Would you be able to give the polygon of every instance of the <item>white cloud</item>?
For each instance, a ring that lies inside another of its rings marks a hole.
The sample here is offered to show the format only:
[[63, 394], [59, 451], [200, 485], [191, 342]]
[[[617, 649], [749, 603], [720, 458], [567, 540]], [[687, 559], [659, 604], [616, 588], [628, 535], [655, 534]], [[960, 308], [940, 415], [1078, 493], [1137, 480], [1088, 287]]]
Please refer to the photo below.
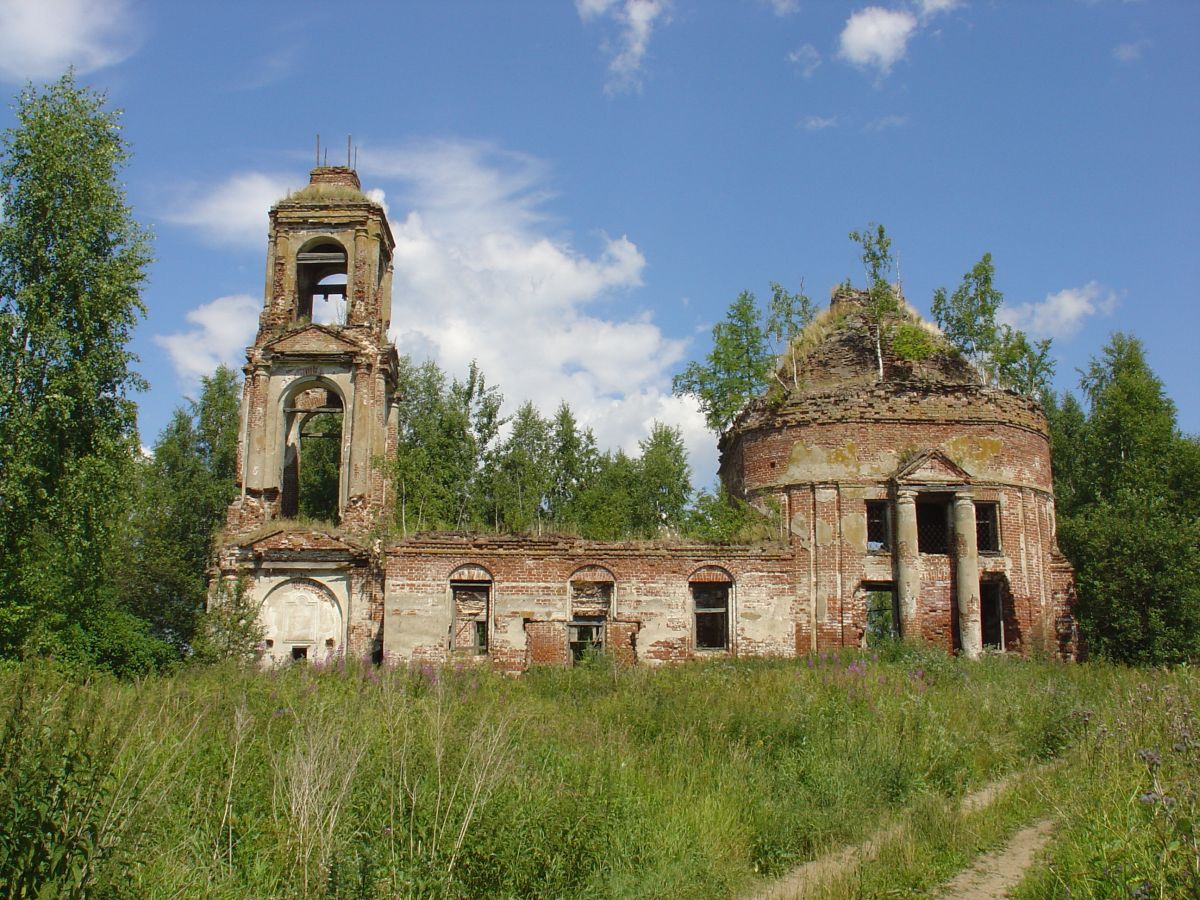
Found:
[[670, 376], [683, 356], [685, 341], [666, 337], [647, 312], [618, 317], [593, 309], [598, 301], [619, 296], [641, 285], [646, 262], [642, 251], [627, 237], [598, 236], [596, 250], [584, 253], [558, 232], [546, 209], [548, 169], [542, 161], [481, 143], [442, 141], [362, 154], [361, 165], [372, 181], [386, 181], [392, 205], [409, 211], [391, 222], [396, 239], [392, 335], [401, 351], [418, 358], [431, 358], [450, 373], [461, 376], [474, 358], [488, 379], [504, 392], [508, 412], [528, 398], [547, 416], [565, 399], [583, 423], [593, 428], [601, 445], [634, 451], [655, 419], [682, 427], [700, 484], [708, 483], [716, 467], [715, 438], [707, 430], [693, 400], [670, 396]]
[[819, 52], [812, 44], [807, 43], [788, 53], [787, 60], [796, 66], [802, 76], [807, 79], [812, 76], [821, 63], [821, 56]]
[[783, 17], [797, 12], [800, 6], [799, 0], [765, 0], [776, 16]]
[[881, 116], [866, 123], [864, 130], [868, 132], [877, 132], [893, 128], [902, 127], [908, 123], [908, 119], [907, 115], [890, 114]]
[[949, 12], [957, 8], [962, 5], [962, 0], [917, 0], [917, 4], [920, 13], [923, 19], [927, 19], [939, 14]]
[[265, 246], [268, 223], [267, 215], [271, 206], [287, 194], [291, 179], [282, 175], [257, 172], [246, 172], [233, 175], [207, 192], [192, 191], [164, 216], [167, 221], [195, 228], [207, 239], [215, 243], [248, 245], [258, 247]]
[[605, 89], [609, 94], [640, 90], [642, 67], [654, 28], [661, 21], [665, 22], [671, 4], [670, 0], [576, 0], [576, 9], [583, 22], [601, 18], [609, 18], [620, 27], [616, 48], [608, 48], [612, 55], [609, 65], [609, 77]]
[[820, 131], [837, 125], [838, 121], [837, 117], [825, 117], [812, 115], [803, 120], [802, 125], [807, 131]]
[[1145, 51], [1151, 46], [1152, 42], [1148, 39], [1141, 39], [1133, 42], [1120, 44], [1113, 49], [1112, 54], [1115, 60], [1122, 63], [1130, 63], [1135, 62], [1141, 59]]
[[70, 65], [83, 74], [120, 62], [132, 53], [137, 43], [136, 31], [127, 0], [0, 0], [0, 80], [16, 83], [57, 77]]
[[883, 75], [888, 74], [894, 64], [905, 56], [907, 44], [917, 26], [917, 19], [907, 11], [885, 9], [881, 7], [868, 7], [853, 13], [849, 18], [840, 36], [839, 56], [858, 67], [875, 67]]
[[196, 327], [169, 335], [156, 335], [153, 340], [166, 351], [179, 378], [185, 385], [194, 386], [201, 376], [210, 375], [221, 362], [238, 368], [244, 361], [244, 349], [253, 341], [262, 304], [261, 299], [242, 294], [217, 298], [188, 312], [185, 319]]
[[1087, 318], [1097, 315], [1108, 315], [1115, 309], [1118, 299], [1116, 293], [1095, 281], [1091, 281], [1081, 287], [1069, 288], [1050, 294], [1041, 302], [1029, 302], [1013, 306], [1003, 305], [998, 312], [997, 321], [1025, 331], [1036, 337], [1069, 338], [1079, 331]]

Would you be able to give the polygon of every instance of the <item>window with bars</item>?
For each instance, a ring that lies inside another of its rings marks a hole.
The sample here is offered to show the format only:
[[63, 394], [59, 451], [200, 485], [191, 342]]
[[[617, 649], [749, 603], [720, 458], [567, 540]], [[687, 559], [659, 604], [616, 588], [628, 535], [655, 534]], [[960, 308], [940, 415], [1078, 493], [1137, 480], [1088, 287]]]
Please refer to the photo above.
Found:
[[1000, 551], [999, 506], [997, 502], [975, 502], [977, 548], [979, 552], [995, 553]]
[[867, 529], [867, 542], [868, 550], [872, 552], [885, 552], [891, 550], [891, 534], [890, 505], [885, 499], [876, 501], [866, 501]]
[[933, 554], [949, 554], [950, 545], [949, 499], [919, 499], [916, 505], [918, 536], [918, 549], [920, 553]]

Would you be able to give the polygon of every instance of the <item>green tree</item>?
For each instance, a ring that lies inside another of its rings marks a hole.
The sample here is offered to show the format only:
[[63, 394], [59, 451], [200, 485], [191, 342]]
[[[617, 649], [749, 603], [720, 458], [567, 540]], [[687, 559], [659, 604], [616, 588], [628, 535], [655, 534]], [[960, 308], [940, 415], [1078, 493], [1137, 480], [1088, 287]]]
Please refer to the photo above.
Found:
[[997, 384], [1010, 388], [1028, 396], [1043, 399], [1050, 394], [1050, 383], [1055, 371], [1055, 361], [1050, 357], [1051, 339], [1047, 338], [1032, 343], [1023, 332], [1002, 324], [999, 328], [988, 370]]
[[689, 537], [709, 543], [726, 544], [778, 538], [779, 530], [778, 524], [746, 502], [729, 494], [723, 485], [715, 492], [701, 490], [688, 512], [686, 522], [686, 532]]
[[335, 523], [338, 517], [343, 421], [342, 413], [323, 412], [308, 416], [302, 424], [300, 436], [300, 466], [298, 492], [298, 510], [301, 516]]
[[990, 253], [986, 253], [963, 277], [962, 283], [949, 296], [944, 288], [936, 289], [932, 303], [932, 312], [946, 339], [976, 365], [992, 382], [1047, 401], [1050, 397], [1050, 383], [1056, 366], [1050, 355], [1051, 339], [1031, 342], [1025, 333], [1006, 324], [999, 325], [995, 319], [1003, 301], [1003, 295], [994, 285], [995, 272]]
[[956, 347], [971, 361], [981, 366], [988, 360], [997, 340], [996, 314], [1003, 301], [1003, 295], [994, 286], [994, 269], [990, 252], [985, 254], [963, 277], [962, 283], [949, 296], [943, 287], [935, 291], [931, 309], [937, 323], [950, 343]]
[[235, 474], [238, 433], [239, 380], [234, 370], [221, 365], [210, 377], [202, 378], [199, 399], [176, 411], [154, 446], [153, 457], [139, 463], [138, 493], [131, 518], [132, 548], [124, 577], [128, 608], [151, 625], [156, 635], [184, 653], [192, 644], [197, 618], [205, 607], [213, 539], [236, 492]]
[[693, 361], [673, 379], [673, 393], [678, 396], [690, 395], [696, 398], [709, 428], [720, 432], [729, 426], [742, 407], [765, 389], [774, 364], [754, 295], [744, 290], [729, 307], [725, 320], [714, 326], [712, 333], [712, 346], [703, 363]]
[[791, 387], [798, 388], [800, 384], [800, 370], [796, 339], [815, 317], [815, 309], [810, 298], [804, 292], [803, 281], [798, 292], [793, 295], [777, 282], [770, 282], [772, 293], [765, 332], [773, 346], [775, 355], [785, 357], [791, 375]]
[[542, 531], [549, 513], [548, 500], [554, 485], [554, 475], [551, 458], [552, 446], [551, 426], [528, 400], [518, 410], [513, 418], [509, 435], [495, 450], [488, 460], [486, 474], [490, 512], [490, 523], [495, 529], [509, 532]]
[[556, 528], [575, 531], [580, 529], [579, 499], [584, 490], [596, 477], [600, 464], [596, 441], [591, 429], [580, 429], [574, 414], [567, 403], [563, 402], [557, 411], [552, 426], [551, 444], [552, 484], [548, 498], [549, 514]]
[[634, 531], [644, 537], [655, 537], [663, 532], [672, 533], [678, 532], [684, 524], [686, 510], [692, 491], [690, 480], [690, 468], [680, 429], [655, 421], [652, 426], [650, 434], [638, 444], [642, 454], [637, 462], [634, 492], [634, 518], [631, 524]]
[[600, 456], [595, 477], [580, 492], [576, 505], [581, 534], [586, 538], [600, 540], [623, 540], [635, 536], [636, 500], [634, 487], [638, 478], [638, 463], [619, 449], [616, 453], [606, 452]]
[[24, 647], [90, 662], [112, 656], [103, 639], [118, 619], [126, 632], [142, 633], [121, 607], [111, 562], [128, 507], [137, 449], [135, 407], [128, 394], [142, 386], [126, 344], [143, 307], [139, 294], [150, 258], [147, 233], [135, 222], [117, 178], [129, 154], [120, 134], [120, 113], [106, 109], [104, 96], [76, 85], [71, 74], [44, 88], [27, 87], [17, 99], [15, 128], [4, 133], [0, 166], [0, 487], [0, 538], [4, 551], [0, 566], [0, 653], [11, 655]]
[[1056, 489], [1065, 500], [1059, 516], [1060, 545], [1076, 566], [1081, 626], [1093, 652], [1119, 661], [1154, 665], [1200, 659], [1200, 561], [1194, 549], [1200, 545], [1200, 459], [1195, 440], [1178, 433], [1175, 407], [1147, 363], [1143, 347], [1135, 337], [1118, 333], [1091, 363], [1080, 382], [1089, 405], [1085, 421], [1072, 397], [1051, 409], [1052, 444], [1062, 457], [1056, 461]]
[[883, 225], [872, 223], [861, 231], [851, 231], [848, 237], [860, 245], [861, 256], [868, 285], [867, 310], [873, 324], [878, 378], [882, 379], [884, 375], [882, 347], [891, 322], [900, 310], [900, 299], [891, 281], [895, 271], [895, 261], [891, 251], [892, 239], [887, 235]]
[[399, 376], [399, 418], [394, 480], [397, 492], [396, 523], [403, 532], [444, 529], [462, 529], [488, 521], [481, 499], [486, 491], [481, 466], [504, 421], [499, 412], [503, 399], [497, 388], [489, 386], [474, 361], [465, 380], [448, 383], [446, 376], [433, 361], [414, 366], [408, 358], [402, 358]]

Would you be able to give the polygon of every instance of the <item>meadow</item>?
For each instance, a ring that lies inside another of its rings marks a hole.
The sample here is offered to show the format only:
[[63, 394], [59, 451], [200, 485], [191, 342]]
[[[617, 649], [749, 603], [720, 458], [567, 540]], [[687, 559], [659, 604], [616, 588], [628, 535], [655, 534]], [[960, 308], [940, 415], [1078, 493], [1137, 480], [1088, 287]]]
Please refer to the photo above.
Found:
[[[569, 670], [536, 670], [516, 680], [475, 668], [383, 669], [342, 659], [261, 673], [228, 666], [189, 669], [136, 682], [70, 679], [43, 662], [0, 670], [0, 891], [10, 897], [722, 897], [751, 895], [797, 865], [893, 826], [879, 853], [825, 887], [826, 896], [921, 896], [1031, 820], [1052, 817], [1057, 824], [1045, 857], [1021, 883], [1021, 898], [1200, 896], [1197, 788], [1200, 778], [1200, 679], [1194, 669], [1151, 670], [990, 657], [974, 663], [900, 645], [875, 653], [828, 653], [795, 660], [712, 661], [660, 669], [618, 668], [601, 657]], [[955, 801], [1000, 778], [1012, 785], [987, 807], [966, 811]]]

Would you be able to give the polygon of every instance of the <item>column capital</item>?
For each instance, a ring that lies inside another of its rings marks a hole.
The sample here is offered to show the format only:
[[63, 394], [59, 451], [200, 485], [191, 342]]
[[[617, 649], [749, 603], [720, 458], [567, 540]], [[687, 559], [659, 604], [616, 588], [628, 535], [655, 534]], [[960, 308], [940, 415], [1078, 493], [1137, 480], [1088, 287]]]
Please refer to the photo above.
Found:
[[907, 488], [902, 488], [897, 490], [897, 502], [908, 503], [915, 503], [917, 492], [915, 489]]
[[967, 503], [974, 504], [974, 497], [972, 492], [968, 490], [958, 490], [954, 492], [954, 502], [957, 504]]

